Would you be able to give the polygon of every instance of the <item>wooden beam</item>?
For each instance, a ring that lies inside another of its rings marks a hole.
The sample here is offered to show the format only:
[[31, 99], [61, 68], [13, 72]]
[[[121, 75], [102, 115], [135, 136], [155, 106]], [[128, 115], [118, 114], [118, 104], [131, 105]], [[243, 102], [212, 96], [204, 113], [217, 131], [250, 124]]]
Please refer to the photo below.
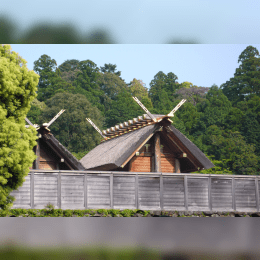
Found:
[[157, 132], [155, 135], [154, 141], [154, 145], [155, 161], [155, 172], [161, 172], [161, 159], [160, 142], [160, 134]]
[[181, 173], [180, 165], [180, 161], [176, 158], [175, 159], [175, 173]]

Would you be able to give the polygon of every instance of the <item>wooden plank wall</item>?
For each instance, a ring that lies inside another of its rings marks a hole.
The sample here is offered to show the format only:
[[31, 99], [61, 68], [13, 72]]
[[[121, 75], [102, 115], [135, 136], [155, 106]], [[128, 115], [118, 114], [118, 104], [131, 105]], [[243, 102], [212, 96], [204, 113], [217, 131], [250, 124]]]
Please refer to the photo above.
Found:
[[259, 212], [259, 201], [260, 193], [259, 189], [260, 181], [260, 177], [256, 176], [216, 175], [212, 175], [176, 173], [171, 174], [161, 173], [109, 172], [79, 171], [51, 171], [33, 170], [25, 179], [23, 186], [11, 193], [16, 199], [12, 208], [43, 208], [49, 203], [53, 204], [55, 208], [68, 209], [94, 209], [101, 208], [159, 210], [166, 210], [213, 211], [228, 211]]

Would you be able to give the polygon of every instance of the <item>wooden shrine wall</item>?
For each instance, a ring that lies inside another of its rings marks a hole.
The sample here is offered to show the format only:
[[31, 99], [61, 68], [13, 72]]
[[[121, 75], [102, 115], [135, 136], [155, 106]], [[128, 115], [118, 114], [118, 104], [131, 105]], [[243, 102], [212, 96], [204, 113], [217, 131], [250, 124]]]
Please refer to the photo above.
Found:
[[256, 176], [220, 175], [215, 175], [175, 173], [170, 174], [164, 173], [150, 173], [116, 172], [78, 171], [54, 171], [32, 170], [27, 177], [22, 187], [11, 193], [16, 199], [12, 208], [43, 208], [49, 203], [53, 204], [55, 208], [70, 209], [103, 208], [156, 210], [201, 211], [228, 211], [259, 212], [259, 191], [260, 177]]
[[[154, 161], [153, 142], [153, 138], [152, 141], [151, 141], [145, 145], [139, 150], [139, 154], [137, 154], [130, 160], [129, 167], [129, 171], [132, 172], [152, 172], [154, 171], [153, 167]], [[160, 150], [161, 156], [161, 168], [162, 172], [169, 173], [175, 172], [175, 160], [173, 152], [163, 143]]]

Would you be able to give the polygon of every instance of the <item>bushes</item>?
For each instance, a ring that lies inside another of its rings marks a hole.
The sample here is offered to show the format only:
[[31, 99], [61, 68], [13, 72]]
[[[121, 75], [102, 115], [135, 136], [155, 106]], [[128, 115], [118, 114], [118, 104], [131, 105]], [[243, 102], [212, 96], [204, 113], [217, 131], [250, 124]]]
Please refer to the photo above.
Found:
[[51, 206], [53, 205], [48, 205], [43, 209], [16, 209], [4, 210], [0, 210], [0, 217], [11, 217], [9, 216], [16, 217], [94, 217], [92, 216], [99, 217], [129, 217], [142, 216], [146, 217], [150, 212], [149, 211], [137, 210], [123, 209], [125, 210], [113, 209], [91, 209], [79, 210], [75, 210], [65, 209], [67, 210], [59, 209], [53, 209], [55, 208]]

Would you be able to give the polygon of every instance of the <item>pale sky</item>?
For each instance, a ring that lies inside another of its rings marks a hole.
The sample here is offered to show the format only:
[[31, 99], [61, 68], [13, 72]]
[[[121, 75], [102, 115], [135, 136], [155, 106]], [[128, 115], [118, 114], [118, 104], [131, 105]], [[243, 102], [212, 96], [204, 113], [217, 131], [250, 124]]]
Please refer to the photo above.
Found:
[[[102, 66], [106, 63], [116, 64], [118, 70], [122, 72], [121, 77], [128, 83], [135, 78], [143, 81], [148, 88], [151, 81], [158, 72], [162, 70], [165, 74], [172, 72], [177, 75], [179, 84], [185, 81], [190, 82], [197, 86], [210, 87], [214, 84], [219, 86], [234, 76], [235, 71], [238, 66], [238, 58], [241, 53], [249, 44], [191, 44], [180, 44], [176, 45], [162, 44], [124, 44], [102, 45], [26, 45], [12, 44], [11, 46], [13, 51], [17, 52], [28, 62], [27, 65], [31, 71], [33, 68], [33, 62], [40, 58], [41, 55], [46, 54], [57, 61], [58, 66], [68, 59], [77, 59], [81, 61], [89, 59], [93, 61], [98, 67]], [[260, 44], [251, 44], [255, 47], [260, 51]]]
[[260, 1], [254, 0], [220, 0], [216, 1], [202, 0], [130, 0], [98, 0], [94, 1], [80, 0], [69, 1], [59, 0], [47, 0], [43, 1], [27, 0], [14, 0], [10, 1], [2, 1], [1, 6], [0, 15], [6, 15], [16, 22], [19, 28], [23, 29], [39, 22], [60, 23], [71, 23], [75, 25], [80, 32], [86, 32], [95, 28], [103, 28], [110, 32], [115, 39], [116, 43], [167, 43], [172, 40], [183, 40], [206, 44], [213, 43], [235, 44], [238, 43], [260, 43], [260, 18], [259, 14], [260, 8]]

